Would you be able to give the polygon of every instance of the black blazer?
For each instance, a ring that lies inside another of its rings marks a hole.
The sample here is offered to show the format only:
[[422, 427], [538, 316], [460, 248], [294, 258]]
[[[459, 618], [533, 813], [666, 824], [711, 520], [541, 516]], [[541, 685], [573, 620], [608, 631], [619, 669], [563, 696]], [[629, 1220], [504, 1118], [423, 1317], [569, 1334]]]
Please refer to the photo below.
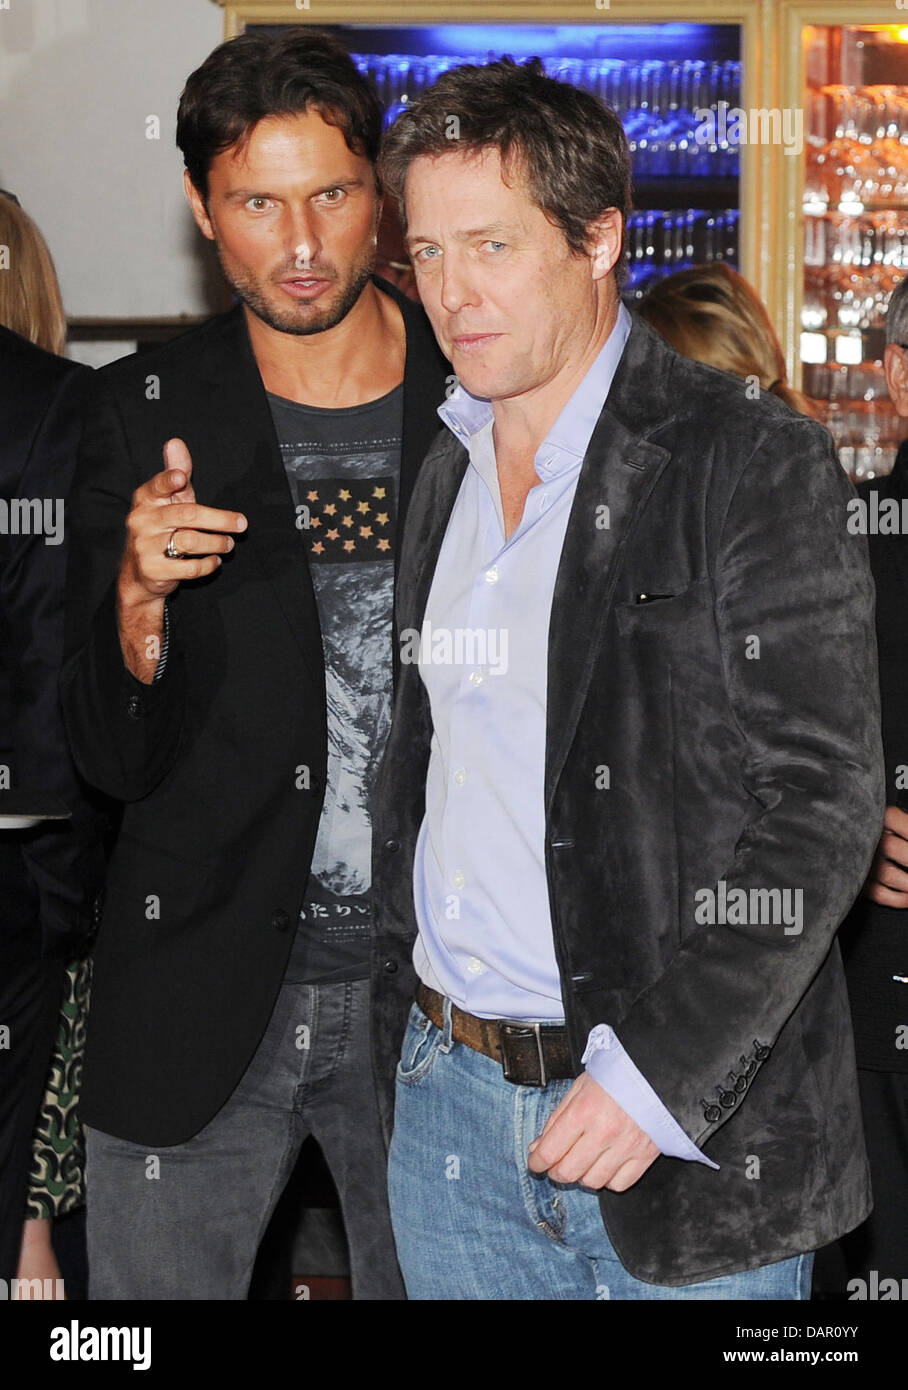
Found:
[[5, 327], [0, 327], [0, 497], [6, 522], [0, 530], [0, 767], [9, 769], [9, 796], [0, 791], [0, 805], [30, 793], [51, 793], [68, 806], [73, 819], [23, 831], [0, 830], [0, 952], [12, 947], [15, 938], [42, 937], [46, 955], [72, 955], [91, 924], [91, 907], [101, 876], [100, 837], [102, 825], [84, 798], [69, 753], [57, 696], [57, 683], [63, 656], [63, 623], [66, 564], [66, 522], [60, 544], [45, 544], [44, 534], [12, 535], [8, 504], [13, 498], [48, 499], [53, 505], [66, 499], [75, 467], [80, 435], [79, 400], [91, 373], [86, 368], [38, 348]]
[[[858, 1065], [873, 1070], [908, 1072], [908, 1049], [896, 1045], [908, 1018], [908, 986], [892, 976], [908, 977], [908, 910], [885, 907], [860, 896], [842, 927], [841, 940], [853, 1018]], [[887, 803], [908, 810], [908, 537], [902, 532], [893, 535], [871, 534], [869, 540], [870, 563], [876, 586], [876, 629], [878, 642]], [[857, 492], [868, 504], [873, 491], [908, 511], [908, 439], [901, 446], [891, 475], [859, 484]]]
[[[683, 1285], [816, 1249], [862, 1221], [870, 1205], [846, 986], [834, 934], [866, 872], [883, 817], [883, 786], [872, 615], [873, 591], [863, 539], [847, 535], [845, 506], [853, 493], [825, 430], [767, 394], [749, 401], [744, 382], [676, 355], [648, 325], [636, 318], [580, 473], [554, 590], [549, 636], [545, 786], [546, 864], [557, 959], [576, 1071], [591, 1026], [608, 1022], [672, 1114], [721, 1169], [661, 1156], [627, 1193], [601, 1193], [602, 1216], [625, 1268], [648, 1282]], [[386, 1128], [391, 1125], [395, 1065], [414, 988], [412, 865], [422, 812], [433, 722], [417, 665], [402, 666], [395, 713], [374, 799], [374, 887], [379, 923], [374, 960], [373, 1056]], [[397, 592], [397, 628], [420, 628], [442, 538], [467, 462], [466, 451], [448, 431], [426, 459], [412, 500]], [[733, 888], [803, 890], [803, 930], [787, 934], [781, 921], [760, 923], [760, 899], [748, 925], [703, 921], [701, 889], [717, 892], [720, 879]], [[610, 768], [610, 789], [598, 789], [597, 767]]]
[[[126, 805], [108, 877], [95, 963], [82, 1108], [87, 1123], [127, 1140], [159, 1146], [182, 1142], [200, 1130], [233, 1092], [265, 1030], [283, 976], [307, 881], [323, 797], [327, 753], [324, 666], [315, 597], [266, 396], [240, 306], [151, 353], [127, 358], [99, 371], [75, 486], [63, 706], [77, 764], [91, 782]], [[113, 595], [132, 491], [162, 468], [162, 446], [171, 435], [184, 438], [194, 459], [193, 486], [200, 503], [243, 511], [250, 525], [216, 575], [180, 587], [171, 600], [172, 640], [164, 677], [150, 687], [136, 680], [122, 664]], [[400, 519], [405, 512], [416, 471], [439, 425], [435, 409], [444, 397], [447, 371], [422, 309], [379, 282], [399, 305], [407, 327]], [[297, 788], [299, 764], [311, 769], [308, 790]]]

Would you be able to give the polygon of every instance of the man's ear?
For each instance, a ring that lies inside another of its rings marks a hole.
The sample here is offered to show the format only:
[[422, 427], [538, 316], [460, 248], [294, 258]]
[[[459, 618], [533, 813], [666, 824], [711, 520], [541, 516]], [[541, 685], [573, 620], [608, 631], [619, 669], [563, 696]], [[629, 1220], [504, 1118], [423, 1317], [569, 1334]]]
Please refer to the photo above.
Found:
[[192, 181], [188, 171], [184, 171], [184, 190], [194, 219], [202, 234], [209, 240], [215, 241], [215, 233], [207, 211], [205, 202], [201, 194]]
[[898, 414], [903, 417], [908, 417], [908, 353], [895, 344], [889, 343], [884, 350], [884, 366], [889, 394]]
[[617, 208], [610, 208], [589, 225], [588, 232], [588, 242], [592, 273], [595, 280], [602, 279], [610, 273], [620, 257], [623, 237], [623, 216]]

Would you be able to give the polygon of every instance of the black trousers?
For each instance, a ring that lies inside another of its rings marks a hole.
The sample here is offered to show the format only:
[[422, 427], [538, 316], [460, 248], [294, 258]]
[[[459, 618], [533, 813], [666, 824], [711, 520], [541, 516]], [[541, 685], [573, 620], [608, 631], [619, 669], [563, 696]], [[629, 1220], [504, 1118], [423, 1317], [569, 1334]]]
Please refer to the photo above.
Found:
[[16, 1275], [25, 1212], [32, 1137], [43, 1097], [55, 1038], [62, 991], [63, 961], [42, 961], [38, 943], [20, 938], [16, 942], [5, 940], [0, 947], [0, 1046], [0, 1278], [9, 1281]]
[[908, 1072], [893, 1072], [858, 1069], [866, 1141], [871, 1171], [874, 1209], [867, 1221], [840, 1242], [847, 1269], [847, 1278], [868, 1278], [872, 1270], [881, 1278], [908, 1278]]

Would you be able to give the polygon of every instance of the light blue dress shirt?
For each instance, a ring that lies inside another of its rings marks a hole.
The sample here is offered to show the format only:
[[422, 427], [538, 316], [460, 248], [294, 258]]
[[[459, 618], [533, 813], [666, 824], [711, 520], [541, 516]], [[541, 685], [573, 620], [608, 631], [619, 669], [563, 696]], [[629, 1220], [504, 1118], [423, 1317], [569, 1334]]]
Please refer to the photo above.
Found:
[[[420, 673], [430, 701], [434, 728], [427, 779], [426, 809], [415, 854], [414, 889], [418, 934], [412, 959], [420, 980], [479, 1017], [552, 1022], [564, 1021], [545, 870], [544, 762], [545, 758], [548, 630], [556, 573], [582, 462], [630, 331], [631, 317], [622, 304], [608, 339], [535, 455], [539, 483], [529, 492], [521, 522], [506, 540], [492, 433], [492, 405], [458, 387], [437, 413], [469, 451], [469, 462], [442, 544], [417, 646]], [[604, 1023], [592, 1029], [582, 1061], [588, 1071], [666, 1155], [712, 1164], [686, 1135], [622, 1047], [611, 1027]]]

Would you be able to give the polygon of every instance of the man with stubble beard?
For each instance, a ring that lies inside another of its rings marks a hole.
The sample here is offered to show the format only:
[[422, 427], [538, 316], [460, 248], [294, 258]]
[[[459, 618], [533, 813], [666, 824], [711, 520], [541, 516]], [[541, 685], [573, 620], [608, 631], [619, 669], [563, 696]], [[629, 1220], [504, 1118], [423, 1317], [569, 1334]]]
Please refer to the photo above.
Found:
[[369, 795], [390, 718], [394, 574], [400, 529], [417, 468], [434, 434], [448, 369], [420, 309], [372, 274], [381, 199], [374, 167], [381, 131], [381, 108], [345, 51], [330, 38], [299, 34], [241, 37], [219, 47], [187, 81], [176, 126], [192, 213], [241, 301], [234, 309], [151, 354], [126, 359], [100, 372], [75, 488], [64, 709], [77, 763], [89, 781], [125, 805], [97, 946], [84, 1092], [92, 1298], [244, 1299], [259, 1241], [307, 1134], [317, 1137], [338, 1188], [350, 1249], [354, 1298], [403, 1297], [387, 1209], [385, 1160], [368, 1057], [368, 946], [371, 928]]

